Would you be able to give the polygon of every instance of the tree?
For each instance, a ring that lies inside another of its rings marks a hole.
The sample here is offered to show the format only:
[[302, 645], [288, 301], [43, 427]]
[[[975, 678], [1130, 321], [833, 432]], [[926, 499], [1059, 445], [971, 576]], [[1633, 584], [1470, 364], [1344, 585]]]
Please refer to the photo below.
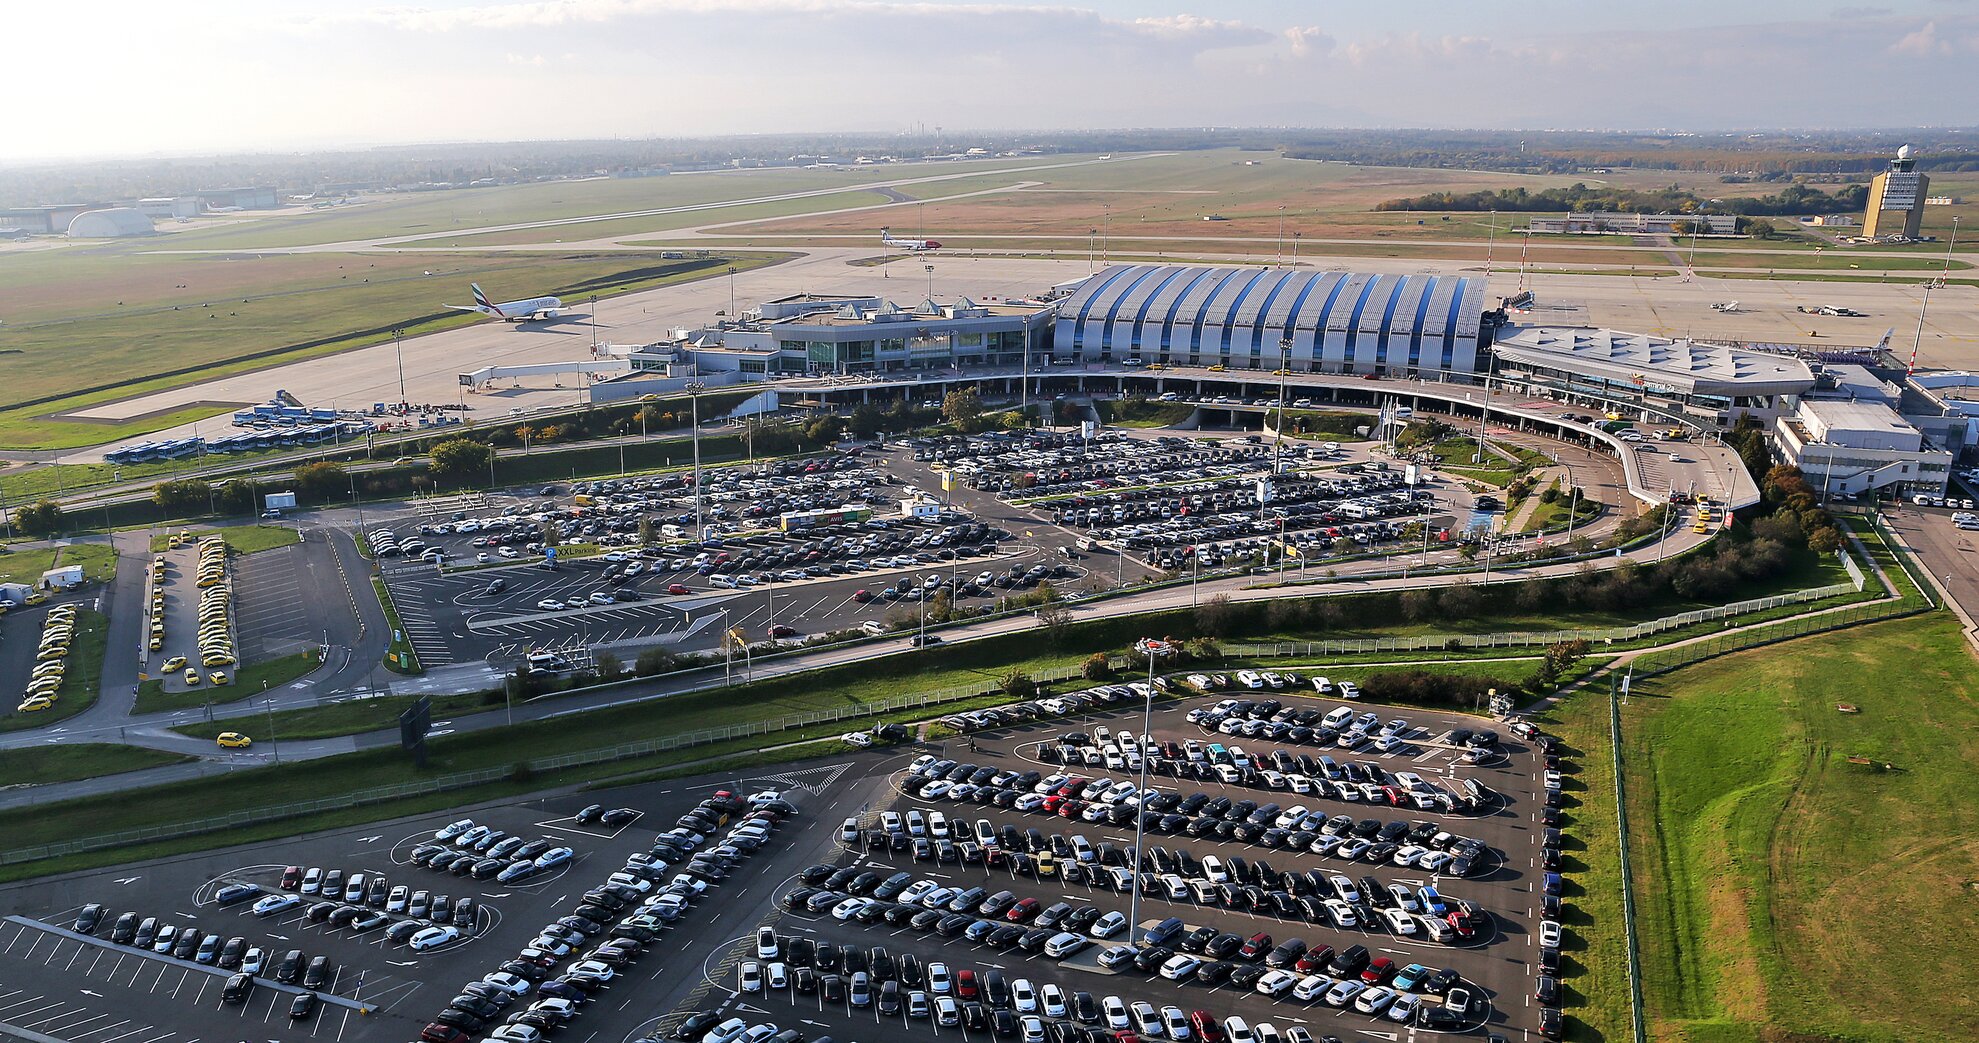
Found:
[[660, 535], [658, 526], [651, 517], [642, 516], [639, 521], [637, 533], [639, 541], [642, 545], [649, 546], [656, 544]]
[[255, 513], [260, 499], [260, 487], [254, 480], [243, 478], [236, 478], [226, 482], [218, 487], [216, 499], [219, 510], [224, 514]]
[[442, 485], [466, 486], [479, 481], [482, 475], [488, 472], [492, 458], [492, 448], [481, 443], [467, 438], [451, 438], [435, 444], [429, 453], [430, 471], [435, 481]]
[[321, 504], [330, 502], [336, 497], [347, 493], [350, 486], [349, 475], [341, 465], [329, 462], [317, 462], [299, 466], [294, 472], [296, 487], [309, 502]]
[[64, 529], [65, 517], [62, 508], [51, 500], [44, 499], [21, 507], [15, 512], [15, 519], [22, 531], [30, 535], [41, 536], [53, 536]]
[[851, 413], [848, 422], [849, 429], [854, 435], [865, 438], [873, 437], [885, 429], [886, 415], [882, 410], [870, 403], [860, 403]]
[[1833, 526], [1824, 526], [1816, 530], [1807, 537], [1807, 546], [1811, 550], [1824, 555], [1831, 554], [1841, 547], [1843, 540], [1841, 533]]
[[641, 676], [650, 676], [665, 672], [674, 665], [675, 656], [665, 648], [651, 647], [641, 650], [635, 662], [635, 670]]
[[601, 679], [608, 682], [615, 681], [621, 678], [625, 672], [623, 662], [612, 652], [607, 651], [598, 653], [594, 658], [595, 669]]
[[1105, 652], [1094, 652], [1083, 663], [1081, 669], [1081, 676], [1087, 680], [1100, 681], [1111, 680], [1115, 675], [1110, 658]]
[[212, 501], [213, 489], [209, 482], [195, 478], [162, 481], [154, 489], [153, 500], [172, 518], [207, 510]]
[[846, 421], [837, 415], [826, 413], [816, 417], [805, 427], [806, 440], [819, 445], [829, 445], [839, 440], [845, 429]]
[[948, 589], [942, 588], [928, 601], [927, 610], [927, 618], [933, 622], [946, 622], [953, 616], [953, 601]]
[[1028, 699], [1036, 697], [1039, 689], [1035, 681], [1027, 672], [1013, 671], [1000, 679], [999, 686], [1005, 694], [1015, 699]]
[[960, 428], [967, 430], [980, 420], [984, 410], [983, 402], [973, 390], [959, 389], [948, 393], [943, 402], [942, 415], [944, 419]]
[[1012, 410], [1001, 414], [997, 421], [999, 426], [1008, 430], [1021, 430], [1027, 426], [1026, 419], [1022, 411]]
[[1226, 636], [1235, 625], [1237, 612], [1227, 594], [1218, 593], [1203, 601], [1194, 611], [1196, 630], [1205, 636], [1214, 637]]

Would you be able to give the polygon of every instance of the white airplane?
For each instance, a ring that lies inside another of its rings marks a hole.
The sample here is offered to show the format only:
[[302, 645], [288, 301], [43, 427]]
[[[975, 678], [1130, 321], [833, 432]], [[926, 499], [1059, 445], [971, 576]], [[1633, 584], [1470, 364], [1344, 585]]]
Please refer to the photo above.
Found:
[[1739, 313], [1743, 311], [1738, 301], [1735, 300], [1723, 303], [1713, 303], [1712, 308], [1723, 313]]
[[443, 305], [449, 309], [475, 312], [480, 314], [518, 323], [556, 318], [563, 306], [559, 298], [552, 296], [546, 296], [501, 303], [492, 303], [477, 283], [470, 283], [475, 304], [470, 306]]
[[940, 248], [942, 244], [938, 241], [922, 239], [903, 239], [890, 236], [890, 230], [882, 227], [881, 238], [884, 245], [913, 252], [919, 252], [935, 250]]

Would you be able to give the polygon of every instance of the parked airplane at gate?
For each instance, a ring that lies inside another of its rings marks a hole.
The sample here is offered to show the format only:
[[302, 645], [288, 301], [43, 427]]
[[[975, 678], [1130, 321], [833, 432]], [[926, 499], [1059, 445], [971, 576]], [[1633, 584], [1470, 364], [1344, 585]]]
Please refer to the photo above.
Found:
[[904, 239], [891, 236], [888, 228], [881, 228], [881, 238], [884, 245], [913, 252], [921, 252], [939, 249], [942, 244], [938, 241], [923, 239]]

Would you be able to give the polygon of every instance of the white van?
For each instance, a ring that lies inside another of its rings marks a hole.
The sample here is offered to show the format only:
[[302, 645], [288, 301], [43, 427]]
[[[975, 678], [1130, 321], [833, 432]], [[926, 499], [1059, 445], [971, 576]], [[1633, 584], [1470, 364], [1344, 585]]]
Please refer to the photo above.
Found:
[[1323, 727], [1337, 730], [1341, 728], [1356, 715], [1352, 707], [1340, 706], [1329, 712], [1323, 717], [1321, 723]]
[[882, 636], [886, 633], [886, 629], [884, 625], [877, 621], [871, 620], [865, 620], [860, 625], [860, 630], [868, 636]]
[[847, 817], [841, 826], [840, 840], [848, 844], [856, 842], [859, 838], [859, 826], [857, 817]]

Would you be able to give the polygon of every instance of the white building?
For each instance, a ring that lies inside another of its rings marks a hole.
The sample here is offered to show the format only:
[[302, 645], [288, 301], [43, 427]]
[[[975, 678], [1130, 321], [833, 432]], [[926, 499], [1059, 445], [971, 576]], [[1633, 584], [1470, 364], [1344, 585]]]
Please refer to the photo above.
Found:
[[1901, 492], [1943, 493], [1955, 454], [1936, 446], [1890, 405], [1874, 400], [1806, 397], [1794, 412], [1775, 421], [1774, 446], [1782, 459], [1800, 468], [1809, 484], [1825, 496], [1862, 494], [1888, 488]]

